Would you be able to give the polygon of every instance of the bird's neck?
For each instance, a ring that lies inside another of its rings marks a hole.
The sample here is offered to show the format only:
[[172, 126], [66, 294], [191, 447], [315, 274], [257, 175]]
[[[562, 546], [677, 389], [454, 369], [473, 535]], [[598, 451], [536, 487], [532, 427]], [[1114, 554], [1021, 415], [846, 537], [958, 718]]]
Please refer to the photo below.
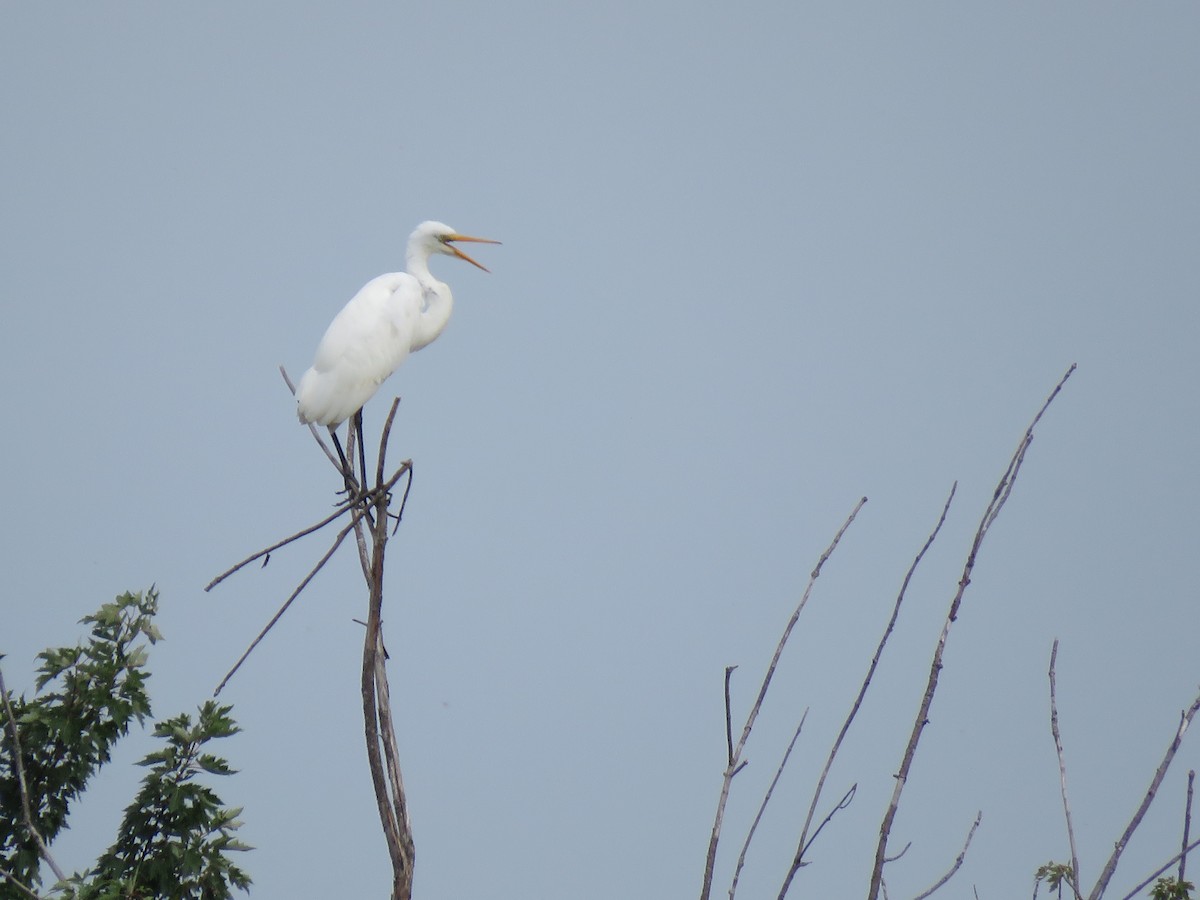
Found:
[[409, 255], [407, 262], [407, 270], [420, 284], [423, 294], [421, 312], [417, 319], [414, 330], [410, 350], [416, 352], [437, 338], [447, 325], [453, 308], [453, 297], [449, 287], [435, 278], [428, 269], [428, 259], [418, 255]]

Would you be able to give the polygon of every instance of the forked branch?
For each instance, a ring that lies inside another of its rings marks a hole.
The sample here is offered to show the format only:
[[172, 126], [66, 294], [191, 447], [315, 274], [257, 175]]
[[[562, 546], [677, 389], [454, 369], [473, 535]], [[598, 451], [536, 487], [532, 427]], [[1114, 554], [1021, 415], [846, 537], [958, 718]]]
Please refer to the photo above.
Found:
[[[390, 522], [394, 519], [397, 529], [412, 485], [412, 462], [406, 461], [385, 481], [384, 476], [386, 451], [399, 400], [393, 403], [381, 434], [374, 484], [369, 490], [362, 444], [355, 445], [354, 429], [350, 429], [344, 466], [328, 449], [319, 431], [310, 425], [310, 431], [348, 486], [364, 485], [363, 491], [353, 491], [337, 511], [310, 527], [248, 557], [209, 583], [209, 589], [251, 562], [329, 524], [350, 511], [350, 522], [340, 530], [330, 548], [284, 603], [216, 689], [220, 691], [265, 636], [328, 561], [349, 533], [354, 531], [363, 573], [368, 590], [368, 613], [362, 663], [361, 687], [368, 762], [383, 830], [393, 868], [392, 900], [411, 900], [415, 849], [400, 766], [385, 663], [387, 656], [382, 635], [382, 611], [384, 560]], [[391, 512], [392, 491], [402, 477], [407, 479], [398, 509]], [[294, 386], [281, 366], [280, 372], [294, 394]], [[356, 473], [354, 459], [360, 460]]]

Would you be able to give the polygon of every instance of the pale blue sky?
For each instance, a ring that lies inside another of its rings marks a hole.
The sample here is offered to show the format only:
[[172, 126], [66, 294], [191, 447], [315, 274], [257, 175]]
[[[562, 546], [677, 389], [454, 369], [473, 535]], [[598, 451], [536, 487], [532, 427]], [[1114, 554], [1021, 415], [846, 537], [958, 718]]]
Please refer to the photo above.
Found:
[[[732, 852], [803, 708], [809, 725], [751, 858], [739, 897], [775, 896], [820, 763], [853, 695], [904, 572], [957, 478], [960, 498], [916, 581], [879, 678], [828, 786], [831, 800], [857, 780], [857, 800], [826, 832], [791, 896], [863, 896], [874, 838], [971, 532], [1024, 426], [1070, 362], [1080, 367], [1039, 431], [1018, 489], [987, 543], [947, 655], [942, 686], [893, 836], [913, 849], [887, 871], [891, 897], [913, 896], [948, 867], [977, 808], [984, 822], [948, 897], [1023, 897], [1039, 863], [1066, 858], [1044, 677], [1052, 638], [1060, 637], [1060, 703], [1086, 883], [1095, 879], [1196, 688], [1200, 320], [1200, 8], [1194, 3], [646, 3], [4, 4], [0, 9], [0, 249], [5, 297], [0, 362], [11, 429], [3, 469], [6, 678], [28, 690], [38, 649], [74, 638], [74, 621], [117, 593], [159, 584], [166, 641], [153, 653], [155, 710], [166, 716], [197, 705], [325, 547], [310, 540], [205, 596], [201, 587], [227, 564], [323, 515], [339, 482], [296, 419], [276, 365], [301, 373], [333, 313], [370, 277], [402, 266], [404, 238], [425, 217], [505, 242], [478, 255], [493, 275], [444, 259], [433, 267], [457, 295], [452, 324], [366, 407], [376, 429], [392, 394], [404, 396], [391, 452], [416, 460], [416, 482], [388, 573], [392, 678], [418, 850], [420, 898], [695, 897], [723, 762], [722, 667], [739, 663], [734, 698], [742, 711], [816, 558], [859, 496], [870, 498], [804, 614], [738, 778], [727, 825]], [[349, 552], [323, 573], [225, 692], [245, 732], [222, 748], [243, 774], [219, 788], [244, 807], [258, 897], [383, 896], [389, 875], [363, 755], [357, 680], [364, 598]], [[1200, 764], [1200, 741], [1191, 735], [1113, 888], [1130, 887], [1177, 847], [1185, 771]], [[138, 773], [121, 767], [146, 751], [139, 738], [89, 796], [59, 853], [81, 867], [107, 844]]]

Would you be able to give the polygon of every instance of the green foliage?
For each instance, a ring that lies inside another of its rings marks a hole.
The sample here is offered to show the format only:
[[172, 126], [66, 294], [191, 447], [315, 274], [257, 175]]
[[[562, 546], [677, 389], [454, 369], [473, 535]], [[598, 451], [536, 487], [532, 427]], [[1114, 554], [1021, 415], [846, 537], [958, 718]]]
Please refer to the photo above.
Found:
[[1035, 874], [1034, 898], [1036, 899], [1040, 886], [1043, 882], [1051, 890], [1056, 892], [1056, 896], [1062, 898], [1064, 887], [1070, 888], [1073, 883], [1073, 871], [1071, 865], [1066, 863], [1056, 863], [1052, 861], [1039, 867]]
[[1191, 900], [1191, 892], [1194, 887], [1192, 883], [1171, 877], [1158, 878], [1150, 893], [1151, 900]]
[[[153, 589], [143, 594], [126, 593], [81, 621], [93, 627], [85, 645], [43, 651], [37, 681], [39, 695], [33, 700], [9, 697], [17, 725], [33, 823], [48, 844], [65, 827], [71, 804], [97, 770], [111, 759], [111, 746], [128, 732], [134, 719], [143, 723], [151, 714], [146, 685], [147, 646], [162, 638], [151, 620], [157, 610], [158, 593]], [[140, 763], [149, 769], [134, 802], [127, 808], [116, 840], [91, 872], [73, 877], [57, 887], [69, 898], [199, 898], [221, 900], [232, 896], [233, 886], [245, 890], [251, 881], [225, 854], [249, 848], [234, 839], [240, 810], [225, 808], [218, 796], [195, 776], [232, 774], [225, 760], [202, 749], [207, 742], [239, 731], [229, 716], [230, 708], [210, 701], [201, 706], [195, 724], [187, 714], [156, 723], [155, 735], [166, 743]], [[25, 826], [10, 724], [4, 715], [0, 755], [0, 865], [17, 884], [36, 890], [41, 883], [39, 851], [34, 837]], [[30, 896], [8, 880], [0, 879], [0, 900]]]

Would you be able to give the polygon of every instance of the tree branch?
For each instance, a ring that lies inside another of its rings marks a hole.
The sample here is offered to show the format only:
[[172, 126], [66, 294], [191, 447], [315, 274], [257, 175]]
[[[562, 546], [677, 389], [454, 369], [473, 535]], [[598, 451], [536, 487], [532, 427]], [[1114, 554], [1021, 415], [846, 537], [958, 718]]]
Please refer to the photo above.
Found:
[[882, 820], [868, 894], [868, 900], [877, 900], [881, 888], [883, 867], [887, 859], [887, 844], [899, 804], [923, 729], [928, 722], [929, 712], [938, 683], [944, 651], [951, 627], [957, 616], [963, 597], [971, 579], [977, 556], [988, 531], [1011, 494], [1028, 448], [1032, 442], [1034, 429], [1067, 380], [1076, 369], [1076, 365], [1072, 364], [1045, 401], [1026, 430], [1002, 477], [995, 488], [992, 499], [986, 508], [977, 529], [954, 596], [952, 600], [932, 659], [925, 693], [921, 702], [896, 780], [893, 796]]
[[1117, 843], [1096, 884], [1089, 895], [1088, 900], [1098, 900], [1103, 894], [1116, 868], [1120, 858], [1128, 842], [1146, 814], [1194, 716], [1200, 708], [1200, 695], [1198, 695], [1189, 708], [1181, 712], [1180, 723], [1152, 780], [1150, 787], [1126, 829]]
[[950, 870], [928, 889], [915, 897], [914, 900], [925, 900], [947, 883], [961, 867], [965, 859], [966, 854], [973, 839], [975, 833], [980, 824], [983, 811], [979, 811], [969, 831], [963, 847]]
[[1189, 840], [1195, 776], [1195, 770], [1189, 770], [1187, 785], [1184, 821], [1179, 870], [1177, 880], [1182, 883], [1185, 879], [1187, 850]]
[[715, 866], [716, 853], [731, 781], [744, 764], [740, 761], [741, 755], [763, 703], [786, 642], [810, 596], [811, 592], [824, 564], [829, 558], [867, 499], [863, 497], [857, 503], [829, 546], [819, 558], [800, 601], [785, 628], [766, 672], [757, 697], [749, 713], [742, 733], [723, 776], [723, 782], [706, 857], [705, 868], [700, 896], [701, 900], [709, 900]]
[[2, 697], [10, 734], [24, 822], [38, 849], [39, 854], [51, 869], [60, 882], [65, 880], [65, 876], [50, 853], [49, 849], [34, 821], [26, 778], [18, 727], [9, 695], [0, 669], [0, 697]]
[[[808, 712], [806, 708], [787, 747], [775, 774], [765, 794], [759, 809], [749, 829], [738, 858], [729, 891], [730, 900], [734, 898], [740, 876], [750, 844], [772, 795], [774, 790], [780, 779], [804, 725]], [[726, 667], [727, 674], [734, 667]], [[730, 744], [730, 755], [732, 760], [732, 744]]]
[[355, 527], [362, 515], [362, 510], [355, 510], [350, 523], [340, 530], [332, 545], [295, 589], [255, 638], [214, 690], [213, 695], [217, 697], [232, 677], [316, 575], [332, 557], [351, 530]]
[[812, 843], [807, 836], [827, 778], [842, 743], [861, 706], [879, 663], [885, 646], [894, 629], [903, 600], [915, 571], [940, 532], [956, 493], [957, 485], [956, 481], [952, 486], [937, 522], [906, 572], [889, 620], [875, 651], [857, 696], [845, 721], [831, 748], [819, 778], [801, 831], [792, 865], [785, 880], [780, 896], [786, 894], [795, 875], [804, 864], [804, 857]]
[[0, 877], [3, 877], [8, 883], [12, 885], [25, 896], [37, 900], [43, 900], [40, 896], [16, 878], [11, 872], [0, 866]]
[[[379, 814], [393, 869], [392, 900], [407, 900], [411, 899], [415, 859], [415, 846], [403, 783], [393, 720], [391, 714], [382, 630], [383, 581], [391, 489], [406, 472], [410, 478], [396, 520], [402, 515], [411, 483], [411, 462], [405, 462], [386, 483], [381, 485], [386, 449], [397, 406], [396, 399], [385, 422], [381, 437], [373, 504], [376, 510], [371, 529], [370, 568], [364, 570], [368, 587], [369, 605], [363, 656], [361, 687], [364, 716], [364, 730], [369, 766]], [[362, 547], [366, 539], [360, 524], [355, 533]]]
[[1146, 887], [1176, 862], [1185, 859], [1188, 854], [1200, 846], [1200, 838], [1190, 844], [1185, 846], [1182, 851], [1171, 858], [1131, 891], [1122, 898], [1122, 900], [1132, 900]]
[[1056, 660], [1059, 643], [1057, 637], [1053, 642], [1048, 674], [1050, 694], [1051, 728], [1059, 767], [1061, 792], [1071, 857], [1071, 887], [1076, 898], [1080, 898], [1080, 876], [1079, 861], [1071, 811], [1068, 797], [1066, 767], [1058, 720], [1056, 696]]

